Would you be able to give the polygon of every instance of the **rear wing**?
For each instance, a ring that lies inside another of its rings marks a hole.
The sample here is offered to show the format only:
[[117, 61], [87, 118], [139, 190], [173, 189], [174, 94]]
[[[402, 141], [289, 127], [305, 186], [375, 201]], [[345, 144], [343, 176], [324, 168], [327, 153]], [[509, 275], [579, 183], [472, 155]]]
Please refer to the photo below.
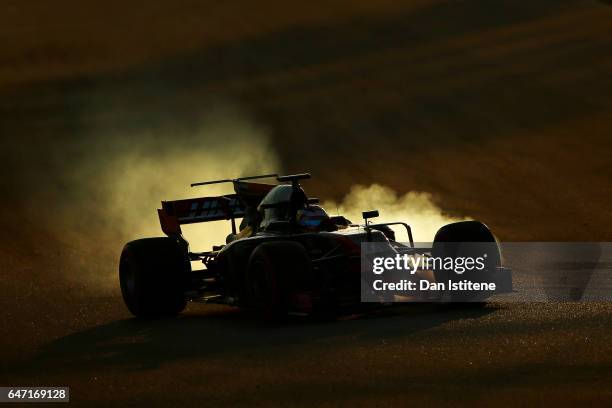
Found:
[[222, 183], [233, 183], [235, 194], [212, 197], [203, 197], [171, 201], [162, 201], [162, 208], [158, 209], [158, 213], [162, 230], [167, 236], [175, 236], [183, 234], [179, 225], [222, 220], [231, 220], [232, 233], [236, 233], [235, 219], [252, 216], [263, 199], [275, 185], [251, 182], [250, 180], [266, 178], [275, 178], [280, 182], [290, 181], [295, 188], [299, 188], [299, 180], [311, 178], [309, 173], [281, 176], [274, 174], [268, 174], [230, 179], [226, 179], [193, 183], [191, 187]]
[[238, 180], [228, 180], [234, 183], [235, 194], [231, 194], [220, 196], [195, 198], [170, 201], [162, 201], [162, 208], [158, 210], [161, 228], [164, 233], [169, 236], [182, 234], [180, 225], [223, 220], [232, 220], [232, 232], [235, 233], [234, 219], [243, 218], [251, 208], [256, 208], [261, 201], [274, 185], [246, 182]]

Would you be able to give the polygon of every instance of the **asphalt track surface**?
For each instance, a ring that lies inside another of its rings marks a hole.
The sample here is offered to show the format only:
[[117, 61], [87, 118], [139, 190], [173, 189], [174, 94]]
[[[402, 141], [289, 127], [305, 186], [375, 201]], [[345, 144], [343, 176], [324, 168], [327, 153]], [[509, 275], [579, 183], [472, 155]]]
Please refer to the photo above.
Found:
[[[3, 303], [3, 321], [12, 323], [3, 327], [0, 380], [3, 385], [70, 386], [72, 402], [87, 406], [129, 405], [156, 406], [178, 405], [231, 406], [381, 406], [415, 404], [442, 405], [608, 405], [612, 399], [611, 302], [565, 302], [493, 301], [484, 306], [455, 306], [423, 303], [405, 304], [344, 314], [337, 321], [319, 321], [299, 317], [276, 323], [262, 321], [247, 311], [216, 305], [189, 304], [186, 311], [176, 319], [140, 320], [130, 317], [119, 296], [87, 297], [73, 289], [49, 283], [47, 288], [39, 288], [13, 303]], [[519, 274], [515, 280], [519, 290], [526, 277]]]
[[[72, 401], [89, 406], [116, 404], [153, 405], [196, 404], [206, 406], [232, 405], [255, 406], [369, 405], [384, 406], [401, 404], [482, 405], [536, 405], [548, 404], [563, 405], [610, 404], [611, 394], [610, 326], [612, 322], [612, 308], [609, 303], [577, 304], [491, 304], [482, 309], [451, 310], [431, 305], [408, 305], [365, 314], [348, 316], [337, 322], [290, 321], [279, 325], [260, 322], [237, 310], [211, 306], [190, 306], [187, 312], [176, 320], [140, 321], [132, 319], [123, 311], [119, 299], [98, 299], [79, 306], [80, 310], [104, 308], [103, 323], [87, 325], [77, 321], [69, 334], [45, 340], [33, 351], [4, 359], [0, 379], [4, 385], [71, 386]], [[32, 339], [12, 337], [24, 348], [32, 344]]]
[[[612, 304], [604, 302], [492, 303], [483, 308], [458, 309], [422, 304], [347, 315], [334, 323], [297, 319], [281, 324], [264, 323], [236, 308], [192, 304], [177, 320], [132, 320], [118, 295], [116, 264], [123, 242], [134, 238], [134, 219], [154, 227], [157, 202], [177, 192], [172, 173], [189, 152], [209, 158], [210, 151], [227, 156], [213, 133], [187, 137], [212, 105], [235, 104], [266, 134], [280, 168], [285, 172], [311, 170], [316, 176], [309, 188], [322, 198], [340, 199], [354, 182], [385, 184], [401, 194], [410, 191], [430, 192], [444, 214], [485, 220], [503, 241], [611, 241], [611, 203], [612, 56], [612, 10], [606, 2], [584, 0], [524, 2], [452, 1], [335, 1], [284, 9], [282, 2], [131, 2], [109, 1], [96, 5], [67, 0], [50, 3], [3, 2], [0, 20], [3, 55], [0, 59], [0, 143], [2, 210], [0, 221], [0, 385], [71, 386], [72, 401], [85, 406], [131, 405], [267, 406], [358, 405], [609, 405], [612, 401]], [[157, 160], [128, 192], [147, 191], [141, 196], [127, 196], [130, 205], [145, 204], [128, 218], [109, 211], [105, 199], [114, 193], [106, 176], [132, 177], [120, 160], [126, 151]], [[184, 186], [210, 173], [191, 166], [179, 175]]]

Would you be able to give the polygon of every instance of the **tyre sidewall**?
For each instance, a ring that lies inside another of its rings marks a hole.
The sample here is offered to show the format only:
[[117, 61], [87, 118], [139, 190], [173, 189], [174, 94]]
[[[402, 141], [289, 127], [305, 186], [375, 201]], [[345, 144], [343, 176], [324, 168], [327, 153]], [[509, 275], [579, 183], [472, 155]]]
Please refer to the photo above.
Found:
[[183, 310], [186, 304], [186, 300], [184, 294], [186, 287], [190, 265], [185, 252], [177, 241], [170, 238], [162, 237], [137, 240], [126, 244], [122, 252], [120, 260], [120, 281], [122, 294], [126, 305], [132, 314], [139, 317], [172, 316]]

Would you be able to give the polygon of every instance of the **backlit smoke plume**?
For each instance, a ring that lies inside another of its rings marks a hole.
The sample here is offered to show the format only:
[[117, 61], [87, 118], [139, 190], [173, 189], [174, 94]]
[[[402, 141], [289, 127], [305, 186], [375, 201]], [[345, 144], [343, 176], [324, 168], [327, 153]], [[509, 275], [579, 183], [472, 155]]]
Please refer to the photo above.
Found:
[[[429, 193], [421, 192], [409, 192], [401, 196], [391, 188], [376, 184], [368, 186], [353, 185], [347, 195], [338, 203], [331, 201], [325, 202], [323, 205], [330, 214], [340, 213], [355, 223], [363, 223], [362, 212], [369, 210], [379, 210], [380, 216], [373, 221], [378, 222], [385, 222], [402, 221], [408, 223], [411, 227], [415, 242], [431, 242], [438, 228], [445, 224], [462, 220], [444, 214], [439, 207], [435, 205]], [[395, 228], [397, 240], [407, 241], [405, 230]]]
[[[141, 146], [131, 151], [120, 154], [109, 165], [103, 181], [108, 193], [103, 211], [121, 227], [121, 235], [126, 239], [162, 235], [156, 211], [161, 201], [233, 193], [233, 185], [229, 183], [191, 188], [190, 183], [209, 180], [230, 178], [274, 172], [279, 166], [277, 158], [270, 146], [264, 131], [236, 112], [226, 110], [214, 113], [189, 130], [190, 135], [179, 134], [186, 131], [179, 129], [164, 129], [159, 131], [161, 138], [170, 135], [167, 145], [160, 146], [154, 152]], [[213, 244], [225, 243], [225, 237], [230, 231], [229, 220], [210, 223], [182, 226], [183, 231], [195, 250], [210, 250]], [[174, 136], [178, 141], [191, 140], [190, 144], [173, 145]], [[211, 139], [219, 141], [211, 144]]]
[[[159, 121], [140, 126], [113, 126], [116, 116], [129, 123], [131, 115], [140, 120], [142, 113], [137, 110], [130, 112], [114, 110], [94, 114], [105, 118], [101, 123], [94, 123], [82, 133], [87, 140], [86, 149], [79, 150], [72, 141], [68, 148], [78, 150], [79, 159], [61, 166], [56, 172], [72, 194], [71, 199], [46, 200], [55, 206], [49, 228], [66, 248], [59, 259], [62, 278], [100, 293], [118, 293], [117, 267], [120, 251], [126, 242], [139, 238], [163, 236], [156, 209], [161, 207], [161, 201], [233, 193], [232, 183], [190, 188], [192, 182], [277, 172], [280, 163], [270, 144], [266, 131], [240, 109], [230, 104], [218, 103], [186, 121], [176, 120]], [[212, 245], [225, 243], [225, 238], [231, 230], [229, 221], [214, 222], [183, 226], [183, 234], [190, 242], [191, 250], [200, 251], [211, 250]], [[65, 257], [66, 252], [73, 254], [70, 258]]]
[[[245, 112], [231, 103], [205, 103], [194, 112], [163, 112], [163, 108], [138, 108], [135, 103], [112, 99], [99, 106], [86, 107], [80, 114], [85, 125], [76, 137], [53, 141], [52, 149], [39, 152], [40, 156], [52, 159], [53, 167], [32, 168], [31, 180], [48, 173], [48, 182], [35, 190], [37, 196], [32, 198], [31, 215], [39, 212], [36, 203], [45, 202], [50, 216], [42, 220], [57, 241], [57, 265], [49, 267], [61, 278], [99, 293], [118, 293], [117, 265], [122, 246], [129, 240], [162, 235], [156, 210], [161, 201], [233, 193], [231, 183], [193, 188], [188, 187], [193, 182], [283, 171], [281, 158], [274, 148], [267, 129]], [[455, 219], [444, 215], [427, 193], [410, 192], [401, 196], [390, 188], [374, 184], [368, 187], [355, 184], [340, 203], [324, 202], [324, 206], [330, 214], [341, 213], [354, 222], [361, 222], [361, 211], [378, 208], [382, 216], [376, 221], [407, 221], [412, 227], [416, 240], [431, 240], [438, 227]], [[231, 228], [228, 221], [183, 226], [184, 235], [189, 241], [191, 250], [204, 251], [223, 243]], [[403, 234], [398, 233], [398, 239], [406, 239]], [[307, 192], [316, 197], [316, 190]]]

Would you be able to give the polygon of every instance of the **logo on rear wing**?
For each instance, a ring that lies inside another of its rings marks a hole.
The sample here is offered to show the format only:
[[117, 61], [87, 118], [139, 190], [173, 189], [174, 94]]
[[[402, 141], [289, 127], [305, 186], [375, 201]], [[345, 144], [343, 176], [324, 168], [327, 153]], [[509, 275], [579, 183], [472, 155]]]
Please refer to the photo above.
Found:
[[225, 220], [233, 218], [239, 218], [245, 216], [245, 208], [235, 194], [216, 197], [208, 197], [162, 202], [162, 209], [167, 215], [176, 217], [180, 224], [185, 224], [221, 220]]
[[245, 207], [235, 193], [230, 195], [215, 197], [206, 197], [162, 202], [162, 209], [158, 209], [161, 227], [164, 233], [171, 235], [181, 234], [180, 225], [221, 220], [230, 220], [236, 218], [241, 218], [245, 216]]
[[248, 208], [255, 208], [274, 185], [256, 183], [244, 181], [254, 179], [273, 177], [278, 175], [267, 175], [253, 176], [234, 179], [219, 180], [195, 183], [191, 186], [196, 186], [230, 182], [233, 183], [236, 193], [213, 197], [204, 197], [170, 201], [162, 201], [162, 208], [158, 209], [158, 213], [162, 230], [167, 235], [172, 236], [182, 234], [180, 225], [221, 220], [231, 220], [232, 232], [236, 232], [235, 219], [245, 217]]

